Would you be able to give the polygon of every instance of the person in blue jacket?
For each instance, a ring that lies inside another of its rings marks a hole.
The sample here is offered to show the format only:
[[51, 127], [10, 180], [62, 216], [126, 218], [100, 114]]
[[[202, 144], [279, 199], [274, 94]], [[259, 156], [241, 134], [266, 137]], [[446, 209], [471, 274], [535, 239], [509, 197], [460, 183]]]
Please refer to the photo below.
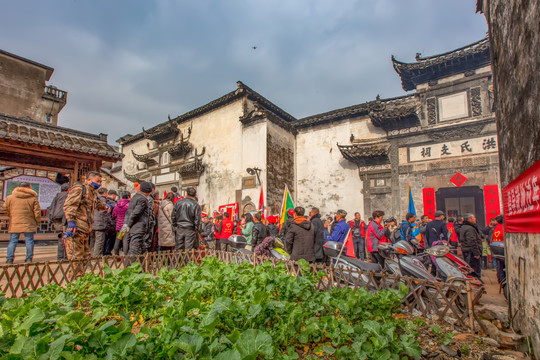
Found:
[[327, 241], [334, 241], [339, 242], [344, 244], [346, 241], [346, 236], [350, 229], [350, 227], [345, 220], [347, 213], [345, 210], [339, 209], [336, 214], [336, 224], [335, 228], [330, 236], [328, 236]]
[[406, 240], [410, 242], [413, 238], [412, 229], [412, 225], [416, 220], [416, 215], [412, 213], [407, 213], [405, 219], [407, 219], [400, 224], [401, 240]]

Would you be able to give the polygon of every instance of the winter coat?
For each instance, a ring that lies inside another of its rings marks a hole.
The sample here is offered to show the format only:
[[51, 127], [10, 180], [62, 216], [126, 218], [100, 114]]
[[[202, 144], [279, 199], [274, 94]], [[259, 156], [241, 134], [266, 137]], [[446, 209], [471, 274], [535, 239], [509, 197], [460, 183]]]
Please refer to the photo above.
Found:
[[285, 238], [288, 228], [290, 225], [294, 220], [294, 219], [295, 218], [291, 217], [284, 221], [284, 222], [279, 233], [279, 237], [282, 239], [286, 239]]
[[172, 202], [168, 200], [164, 200], [159, 203], [158, 218], [158, 226], [159, 230], [158, 235], [158, 241], [160, 246], [164, 246], [169, 247], [175, 245], [175, 235], [172, 228], [172, 223], [171, 216], [174, 206]]
[[314, 228], [314, 253], [316, 260], [320, 260], [324, 259], [324, 255], [323, 246], [325, 241], [324, 236], [324, 226], [319, 213], [311, 217], [311, 222]]
[[359, 241], [366, 236], [365, 231], [365, 224], [362, 220], [356, 221], [357, 220], [353, 220], [349, 223], [350, 225], [353, 238], [353, 241]]
[[267, 227], [269, 234], [269, 236], [274, 237], [278, 237], [279, 233], [279, 228], [277, 225], [273, 224], [268, 224]]
[[200, 206], [193, 198], [188, 197], [183, 199], [178, 200], [174, 207], [172, 215], [172, 221], [175, 227], [189, 229], [193, 230], [200, 231], [201, 225], [201, 211]]
[[215, 239], [214, 228], [213, 224], [209, 221], [205, 223], [203, 223], [202, 228], [201, 236], [202, 236], [204, 242], [212, 241]]
[[369, 223], [366, 236], [366, 240], [367, 246], [369, 252], [378, 252], [378, 246], [380, 242], [387, 242], [386, 238], [384, 235], [384, 225], [380, 224], [373, 220]]
[[125, 216], [128, 209], [130, 200], [128, 199], [119, 199], [113, 211], [112, 212], [112, 218], [116, 220], [116, 231], [120, 231], [124, 223]]
[[431, 247], [434, 242], [442, 240], [448, 241], [448, 231], [447, 224], [440, 220], [435, 219], [427, 224], [426, 230], [426, 234], [425, 243], [427, 247]]
[[345, 243], [347, 234], [349, 232], [350, 228], [349, 224], [343, 219], [338, 222], [337, 222], [335, 227], [331, 234], [328, 238], [327, 240], [330, 241], [334, 241], [342, 243]]
[[41, 220], [41, 210], [36, 192], [29, 188], [18, 187], [13, 190], [12, 194], [7, 197], [3, 205], [2, 210], [5, 214], [9, 216], [9, 222], [8, 233], [34, 233], [36, 232]]
[[144, 234], [150, 231], [150, 223], [152, 215], [153, 209], [150, 208], [147, 196], [140, 192], [138, 192], [131, 198], [128, 209], [125, 216], [125, 224], [127, 221], [127, 226], [130, 228], [129, 233], [138, 234]]
[[472, 224], [466, 221], [462, 225], [460, 229], [460, 240], [463, 253], [464, 252], [472, 252], [474, 256], [482, 256], [482, 241], [480, 233], [476, 224]]
[[105, 203], [99, 200], [97, 192], [91, 185], [85, 184], [73, 185], [68, 192], [64, 206], [64, 212], [67, 223], [71, 221], [75, 222], [77, 231], [85, 234], [89, 234], [93, 223], [94, 210], [107, 210]]
[[[105, 231], [111, 224], [111, 219], [110, 214], [106, 211], [108, 210], [94, 210], [94, 220], [92, 226], [92, 230], [97, 231]], [[106, 204], [106, 199], [103, 195], [98, 195], [98, 200], [104, 204]]]
[[314, 244], [315, 240], [314, 231], [314, 225], [304, 217], [297, 217], [290, 225], [285, 238], [285, 246], [286, 250], [290, 255], [290, 260], [296, 261], [300, 259], [304, 259], [309, 262], [315, 261]]
[[256, 247], [257, 245], [262, 243], [267, 236], [268, 238], [268, 231], [265, 225], [261, 222], [258, 222], [254, 224], [252, 231], [252, 241], [251, 243], [253, 247]]
[[241, 231], [242, 235], [246, 238], [247, 244], [250, 245], [252, 244], [252, 234], [254, 223], [251, 221], [246, 223], [245, 228], [244, 227]]

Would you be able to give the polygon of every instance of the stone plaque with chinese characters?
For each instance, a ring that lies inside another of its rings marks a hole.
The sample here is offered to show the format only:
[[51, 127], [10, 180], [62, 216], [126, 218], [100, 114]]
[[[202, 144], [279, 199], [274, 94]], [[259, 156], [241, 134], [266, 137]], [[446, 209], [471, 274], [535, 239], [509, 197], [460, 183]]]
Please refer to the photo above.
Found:
[[479, 155], [498, 151], [497, 136], [495, 135], [488, 136], [463, 140], [451, 141], [412, 147], [409, 148], [409, 161], [412, 162], [440, 159], [470, 155]]

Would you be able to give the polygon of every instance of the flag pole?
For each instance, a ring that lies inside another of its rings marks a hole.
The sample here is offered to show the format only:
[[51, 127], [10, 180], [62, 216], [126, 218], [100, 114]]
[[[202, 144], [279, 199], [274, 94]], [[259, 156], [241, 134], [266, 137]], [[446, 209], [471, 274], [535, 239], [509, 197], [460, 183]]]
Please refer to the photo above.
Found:
[[336, 260], [336, 264], [338, 263], [343, 251], [345, 247], [346, 242], [349, 237], [350, 231], [351, 233], [351, 229], [349, 226], [349, 229], [345, 238], [344, 239], [342, 244], [343, 244], [339, 254]]

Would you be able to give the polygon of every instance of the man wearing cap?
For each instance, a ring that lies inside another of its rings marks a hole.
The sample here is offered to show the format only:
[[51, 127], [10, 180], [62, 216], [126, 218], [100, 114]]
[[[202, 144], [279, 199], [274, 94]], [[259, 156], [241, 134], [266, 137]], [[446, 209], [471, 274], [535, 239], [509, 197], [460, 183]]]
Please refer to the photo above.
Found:
[[[101, 187], [102, 178], [100, 172], [90, 171], [86, 177], [86, 182], [83, 184], [76, 184], [71, 187], [66, 198], [64, 205], [64, 212], [67, 223], [64, 243], [66, 250], [66, 254], [69, 260], [74, 259], [82, 259], [86, 258], [90, 255], [89, 240], [89, 235], [92, 229], [94, 210], [102, 211], [107, 209], [106, 204], [98, 199], [98, 194], [97, 190]], [[78, 269], [77, 275], [82, 274], [82, 269]]]
[[125, 222], [123, 228], [129, 235], [129, 244], [128, 255], [139, 255], [144, 254], [147, 250], [145, 240], [150, 230], [151, 213], [154, 211], [149, 206], [149, 196], [152, 191], [152, 185], [148, 182], [141, 182], [139, 188], [135, 195], [131, 199], [125, 217]]
[[427, 248], [432, 247], [434, 242], [441, 241], [448, 241], [448, 232], [447, 225], [444, 221], [445, 219], [445, 215], [443, 211], [437, 210], [435, 213], [435, 219], [428, 223], [426, 227], [426, 235], [425, 244]]
[[200, 206], [196, 200], [197, 193], [195, 188], [189, 187], [186, 191], [187, 195], [185, 198], [178, 200], [174, 207], [172, 215], [172, 221], [173, 225], [176, 229], [176, 240], [175, 251], [196, 249], [198, 246], [198, 238], [201, 227], [201, 211]]
[[347, 215], [346, 211], [342, 209], [337, 211], [335, 218], [336, 218], [336, 225], [334, 230], [330, 236], [328, 237], [328, 241], [334, 241], [339, 242], [345, 244], [347, 235], [350, 230], [350, 226], [347, 224], [345, 219]]

